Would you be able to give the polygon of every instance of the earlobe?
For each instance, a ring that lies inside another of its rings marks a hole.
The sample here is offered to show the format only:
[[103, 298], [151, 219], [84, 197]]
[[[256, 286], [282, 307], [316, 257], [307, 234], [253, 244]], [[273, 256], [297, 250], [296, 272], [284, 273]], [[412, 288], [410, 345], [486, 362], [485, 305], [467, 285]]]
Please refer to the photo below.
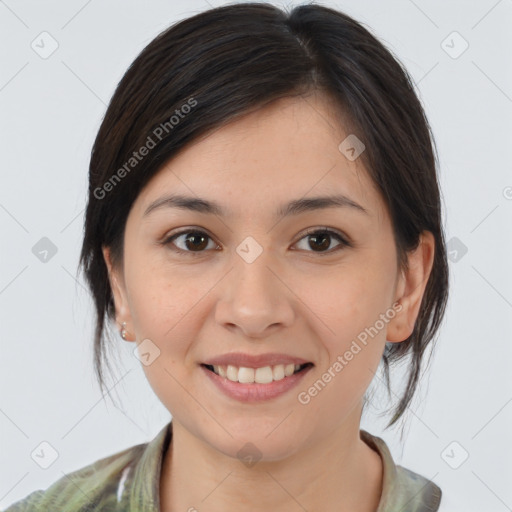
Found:
[[392, 342], [399, 342], [404, 341], [412, 334], [420, 309], [425, 290], [429, 279], [433, 264], [435, 247], [435, 240], [433, 234], [428, 231], [424, 231], [420, 236], [420, 241], [417, 248], [408, 254], [408, 270], [404, 270], [401, 274], [397, 285], [395, 301], [400, 302], [401, 308], [400, 310], [388, 325], [387, 334], [387, 341]]

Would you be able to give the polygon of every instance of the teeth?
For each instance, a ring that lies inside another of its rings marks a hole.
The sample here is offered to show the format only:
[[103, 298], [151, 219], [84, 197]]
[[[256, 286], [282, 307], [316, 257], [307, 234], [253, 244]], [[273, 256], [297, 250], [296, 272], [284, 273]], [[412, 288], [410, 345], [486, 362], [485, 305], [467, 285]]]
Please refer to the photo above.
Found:
[[244, 367], [237, 367], [232, 365], [222, 366], [213, 366], [214, 372], [220, 376], [234, 382], [247, 383], [257, 383], [266, 384], [275, 381], [281, 380], [286, 377], [290, 376], [296, 371], [300, 369], [300, 364], [286, 364], [288, 365], [281, 364], [279, 365], [262, 367], [257, 369]]
[[280, 380], [284, 378], [285, 376], [285, 369], [284, 365], [277, 365], [272, 368], [273, 373], [273, 380]]

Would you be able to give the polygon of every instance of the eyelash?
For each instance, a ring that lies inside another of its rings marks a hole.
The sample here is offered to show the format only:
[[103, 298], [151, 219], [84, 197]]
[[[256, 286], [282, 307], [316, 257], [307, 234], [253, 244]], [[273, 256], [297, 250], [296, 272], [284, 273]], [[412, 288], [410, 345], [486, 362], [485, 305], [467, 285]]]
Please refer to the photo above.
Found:
[[[331, 254], [340, 250], [346, 247], [351, 247], [354, 245], [346, 239], [342, 234], [326, 227], [309, 229], [296, 243], [297, 243], [311, 235], [319, 234], [328, 235], [341, 243], [333, 249], [326, 251], [306, 251], [322, 256]], [[203, 231], [189, 228], [190, 229], [182, 230], [165, 238], [161, 243], [162, 245], [167, 246], [172, 245], [171, 250], [181, 254], [192, 255], [190, 256], [197, 257], [203, 255], [207, 250], [197, 251], [191, 251], [180, 249], [173, 243], [176, 238], [183, 235], [203, 235], [213, 241], [213, 238]]]

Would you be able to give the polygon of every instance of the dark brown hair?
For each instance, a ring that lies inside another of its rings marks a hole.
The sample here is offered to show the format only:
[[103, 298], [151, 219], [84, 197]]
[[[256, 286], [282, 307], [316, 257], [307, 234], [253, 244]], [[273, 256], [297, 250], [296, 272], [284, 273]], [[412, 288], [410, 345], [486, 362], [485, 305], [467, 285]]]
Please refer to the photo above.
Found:
[[[122, 269], [124, 229], [131, 206], [145, 185], [178, 151], [202, 135], [277, 99], [319, 91], [326, 94], [343, 115], [340, 122], [365, 143], [366, 148], [360, 157], [388, 207], [393, 225], [399, 268], [405, 268], [407, 251], [417, 248], [421, 231], [428, 230], [434, 235], [436, 247], [433, 265], [413, 333], [402, 343], [386, 343], [383, 360], [388, 389], [390, 365], [410, 357], [407, 382], [388, 425], [392, 425], [400, 418], [411, 401], [419, 381], [422, 359], [440, 326], [448, 298], [448, 271], [437, 174], [438, 159], [431, 130], [408, 73], [388, 49], [361, 24], [337, 10], [314, 4], [298, 5], [288, 12], [266, 3], [240, 3], [211, 9], [172, 25], [148, 44], [129, 67], [113, 95], [95, 140], [90, 160], [88, 202], [86, 210], [83, 243], [79, 263], [93, 296], [97, 318], [94, 340], [94, 363], [100, 387], [104, 387], [103, 365], [107, 365], [108, 321], [116, 317], [102, 246], [110, 247], [113, 264]], [[143, 147], [150, 148], [140, 160], [133, 155]]]

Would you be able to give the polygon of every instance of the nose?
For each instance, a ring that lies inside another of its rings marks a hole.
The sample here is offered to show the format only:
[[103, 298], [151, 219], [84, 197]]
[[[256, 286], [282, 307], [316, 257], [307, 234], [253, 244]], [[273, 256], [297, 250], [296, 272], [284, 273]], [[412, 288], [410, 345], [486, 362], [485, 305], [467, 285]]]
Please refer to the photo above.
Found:
[[215, 316], [218, 324], [234, 332], [239, 330], [248, 338], [264, 338], [277, 329], [292, 325], [294, 319], [293, 294], [283, 277], [264, 252], [252, 263], [247, 262], [235, 255], [234, 267], [224, 280], [222, 285], [219, 289], [220, 297], [216, 306]]

